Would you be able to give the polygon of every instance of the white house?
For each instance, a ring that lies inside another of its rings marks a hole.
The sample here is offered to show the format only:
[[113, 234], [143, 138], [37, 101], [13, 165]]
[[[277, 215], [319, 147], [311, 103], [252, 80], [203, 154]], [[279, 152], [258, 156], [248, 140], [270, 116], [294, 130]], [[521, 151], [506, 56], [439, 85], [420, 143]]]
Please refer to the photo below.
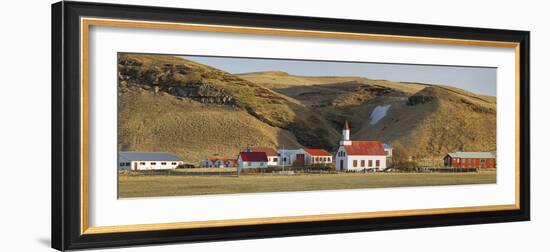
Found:
[[295, 154], [295, 158], [293, 164], [296, 165], [305, 165], [324, 164], [328, 164], [332, 163], [332, 155], [325, 150], [321, 149], [302, 148], [298, 150]]
[[237, 161], [239, 170], [243, 169], [254, 168], [267, 168], [268, 159], [266, 153], [264, 152], [259, 152], [243, 151], [245, 152], [240, 152]]
[[386, 169], [386, 153], [382, 142], [378, 141], [350, 141], [350, 130], [348, 122], [346, 120], [342, 132], [343, 137], [340, 142], [340, 146], [336, 155], [336, 169], [339, 171], [359, 171], [370, 170], [377, 171]]
[[266, 155], [268, 159], [267, 165], [270, 166], [274, 166], [279, 164], [279, 160], [280, 158], [278, 154], [274, 149], [265, 147], [257, 147], [249, 149], [252, 152], [264, 152]]
[[165, 152], [118, 152], [118, 169], [121, 170], [157, 170], [174, 169], [183, 164], [182, 160], [174, 154]]

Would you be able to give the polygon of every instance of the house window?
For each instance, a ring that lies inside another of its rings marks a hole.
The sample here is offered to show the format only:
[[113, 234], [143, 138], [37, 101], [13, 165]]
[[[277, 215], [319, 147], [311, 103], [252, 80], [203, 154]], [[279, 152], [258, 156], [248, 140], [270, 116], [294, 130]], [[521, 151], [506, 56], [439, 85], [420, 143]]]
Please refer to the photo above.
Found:
[[260, 166], [263, 166], [265, 164], [262, 162], [260, 162]]
[[273, 162], [278, 162], [278, 158], [273, 158]]
[[172, 162], [171, 165], [176, 165], [177, 163], [176, 162]]
[[285, 158], [284, 156], [283, 161], [286, 162], [287, 160], [286, 156]]
[[485, 163], [485, 159], [481, 159], [480, 162], [481, 163]]
[[353, 160], [353, 167], [357, 167], [357, 160]]
[[156, 165], [156, 162], [152, 162], [149, 164], [153, 165]]
[[376, 160], [376, 167], [380, 167], [380, 160]]
[[125, 165], [126, 166], [130, 166], [132, 164], [130, 162], [126, 162]]
[[144, 162], [140, 162], [140, 165], [146, 165], [146, 163]]
[[328, 157], [327, 160], [329, 162], [331, 162], [331, 157]]
[[361, 167], [365, 167], [365, 160], [361, 160]]
[[161, 165], [166, 165], [166, 162], [161, 162]]
[[125, 166], [125, 163], [122, 162], [118, 164], [121, 166]]
[[372, 167], [373, 165], [372, 164], [372, 160], [368, 160], [368, 167]]

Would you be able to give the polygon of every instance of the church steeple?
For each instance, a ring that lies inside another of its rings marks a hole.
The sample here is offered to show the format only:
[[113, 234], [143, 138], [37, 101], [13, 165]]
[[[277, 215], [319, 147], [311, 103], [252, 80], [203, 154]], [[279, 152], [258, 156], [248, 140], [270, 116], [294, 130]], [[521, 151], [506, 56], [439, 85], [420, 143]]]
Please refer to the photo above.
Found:
[[346, 119], [342, 130], [342, 140], [340, 141], [340, 145], [351, 145], [350, 136], [350, 129], [349, 124], [347, 120]]
[[347, 120], [345, 120], [344, 126], [342, 132], [343, 139], [341, 140], [348, 141], [349, 141], [349, 136], [350, 130], [349, 125]]

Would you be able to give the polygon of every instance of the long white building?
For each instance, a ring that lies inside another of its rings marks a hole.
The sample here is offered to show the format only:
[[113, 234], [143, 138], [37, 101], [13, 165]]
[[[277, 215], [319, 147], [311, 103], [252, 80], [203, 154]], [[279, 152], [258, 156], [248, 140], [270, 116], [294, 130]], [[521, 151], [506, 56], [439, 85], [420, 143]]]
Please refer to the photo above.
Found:
[[183, 164], [183, 161], [179, 157], [174, 154], [165, 152], [118, 152], [118, 170], [131, 170], [135, 171], [142, 170], [159, 170], [174, 169]]
[[383, 143], [379, 141], [350, 141], [350, 128], [348, 122], [345, 121], [342, 133], [342, 139], [340, 142], [340, 146], [336, 154], [335, 160], [336, 162], [336, 169], [339, 171], [360, 171], [371, 170], [378, 171], [386, 169], [387, 166], [386, 161], [386, 152]]

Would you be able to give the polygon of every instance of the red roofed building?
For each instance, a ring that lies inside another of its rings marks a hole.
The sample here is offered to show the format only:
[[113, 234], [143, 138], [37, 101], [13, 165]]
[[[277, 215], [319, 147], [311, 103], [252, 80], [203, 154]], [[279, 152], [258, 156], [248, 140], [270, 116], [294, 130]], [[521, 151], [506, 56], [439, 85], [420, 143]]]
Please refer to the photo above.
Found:
[[254, 147], [256, 148], [251, 148], [250, 151], [255, 152], [265, 152], [267, 156], [268, 160], [268, 166], [274, 165], [278, 165], [279, 163], [279, 157], [278, 153], [274, 149], [266, 147]]
[[267, 156], [265, 152], [264, 152], [243, 151], [245, 152], [240, 152], [237, 161], [239, 169], [254, 168], [267, 168], [267, 164], [268, 160]]
[[386, 154], [383, 143], [379, 141], [354, 141], [350, 140], [350, 130], [349, 123], [345, 121], [342, 133], [342, 139], [340, 142], [340, 146], [336, 155], [336, 169], [342, 171], [355, 171], [372, 170], [377, 171], [386, 169]]
[[331, 154], [325, 150], [321, 149], [302, 148], [304, 149], [300, 149], [295, 153], [295, 157], [294, 164], [297, 165], [305, 165], [324, 164], [328, 164], [332, 163], [332, 154]]

